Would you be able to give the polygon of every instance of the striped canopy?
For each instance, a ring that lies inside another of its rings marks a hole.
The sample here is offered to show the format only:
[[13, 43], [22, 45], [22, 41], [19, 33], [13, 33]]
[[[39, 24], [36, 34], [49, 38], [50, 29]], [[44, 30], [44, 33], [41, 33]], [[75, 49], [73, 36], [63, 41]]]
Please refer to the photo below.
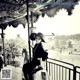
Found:
[[[13, 27], [17, 27], [18, 24], [23, 24], [24, 28], [25, 26], [25, 25], [27, 22], [27, 0], [0, 0], [0, 28], [2, 28], [2, 26], [5, 30], [8, 24], [9, 26], [12, 25]], [[46, 13], [49, 17], [54, 17], [54, 16], [59, 10], [64, 8], [65, 9], [67, 10], [69, 16], [70, 15], [72, 14], [72, 9], [74, 9], [74, 6], [77, 5], [78, 0], [28, 0], [29, 6], [28, 5], [29, 11], [29, 12], [33, 12], [33, 22], [37, 21], [37, 20], [41, 14], [43, 18]], [[29, 18], [30, 18], [29, 20], [31, 21], [31, 14], [29, 14]], [[67, 4], [62, 4], [65, 3]]]

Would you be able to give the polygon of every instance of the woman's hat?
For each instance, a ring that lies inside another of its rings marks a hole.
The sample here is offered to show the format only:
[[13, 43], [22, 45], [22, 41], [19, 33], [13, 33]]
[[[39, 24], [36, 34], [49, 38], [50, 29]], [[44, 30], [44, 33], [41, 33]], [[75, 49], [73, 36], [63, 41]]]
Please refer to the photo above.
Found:
[[42, 42], [45, 42], [43, 38], [44, 37], [42, 33], [37, 33], [36, 38], [37, 36], [40, 37]]
[[31, 35], [29, 36], [32, 41], [34, 41], [36, 39], [36, 35], [38, 34], [35, 33], [31, 33]]

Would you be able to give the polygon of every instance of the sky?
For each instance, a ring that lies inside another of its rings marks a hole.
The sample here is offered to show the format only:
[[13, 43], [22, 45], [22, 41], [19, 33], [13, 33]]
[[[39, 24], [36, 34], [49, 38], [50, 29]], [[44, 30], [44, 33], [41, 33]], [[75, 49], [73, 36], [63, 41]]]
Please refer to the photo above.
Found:
[[[80, 33], [80, 3], [79, 1], [79, 5], [75, 6], [75, 10], [74, 8], [73, 13], [71, 16], [68, 16], [68, 12], [67, 14], [66, 10], [63, 9], [58, 12], [57, 15], [56, 15], [52, 18], [51, 18], [47, 16], [43, 17], [45, 18], [40, 17], [37, 22], [33, 24], [34, 26], [35, 28], [36, 26], [36, 32], [41, 32], [45, 35], [48, 35], [54, 33], [56, 35], [67, 35], [76, 34]], [[28, 38], [27, 35], [27, 31], [28, 33], [27, 29], [27, 25], [26, 24], [26, 28], [22, 28], [24, 27], [20, 24], [17, 28], [10, 27], [8, 26], [6, 30], [4, 30], [6, 40], [7, 39], [12, 39], [16, 38], [16, 35], [19, 34], [20, 34], [20, 35], [23, 39], [27, 39]]]

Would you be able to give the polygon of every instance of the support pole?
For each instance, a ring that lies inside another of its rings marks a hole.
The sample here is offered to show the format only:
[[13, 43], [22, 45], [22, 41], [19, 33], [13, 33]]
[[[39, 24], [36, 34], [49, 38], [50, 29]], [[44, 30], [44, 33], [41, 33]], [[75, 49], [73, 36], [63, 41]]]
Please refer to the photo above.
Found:
[[76, 80], [76, 66], [74, 66], [73, 69], [73, 80]]
[[31, 12], [31, 26], [33, 29], [33, 12]]
[[25, 18], [27, 18], [28, 30], [28, 42], [29, 50], [30, 62], [31, 60], [31, 52], [30, 41], [30, 37], [29, 39], [30, 34], [30, 30], [28, 29], [30, 29], [29, 24], [29, 0], [26, 0], [27, 6], [27, 17]]
[[[31, 12], [31, 29], [32, 27], [31, 33], [33, 33], [33, 12]], [[32, 47], [34, 44], [32, 40], [32, 42]], [[33, 49], [32, 52], [33, 54]], [[33, 58], [33, 55], [32, 56]]]
[[3, 51], [3, 55], [4, 61], [4, 66], [6, 66], [5, 59], [5, 54], [4, 43], [4, 31], [2, 27], [2, 34], [1, 35], [3, 48], [2, 47]]

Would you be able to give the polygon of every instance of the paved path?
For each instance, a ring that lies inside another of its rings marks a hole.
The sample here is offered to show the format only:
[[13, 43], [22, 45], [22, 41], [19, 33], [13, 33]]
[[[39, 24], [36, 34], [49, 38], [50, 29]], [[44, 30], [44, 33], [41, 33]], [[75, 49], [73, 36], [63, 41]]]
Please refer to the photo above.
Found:
[[[20, 56], [20, 57], [18, 57], [16, 60], [18, 60], [20, 62], [20, 66], [19, 67], [14, 67], [14, 66], [8, 65], [2, 69], [4, 69], [4, 68], [10, 68], [12, 70], [12, 79], [9, 79], [9, 80], [22, 80], [22, 75], [24, 74], [22, 73], [22, 67], [24, 62], [24, 58]], [[0, 80], [3, 80], [3, 79], [1, 79], [1, 72], [0, 72]], [[6, 80], [5, 78], [4, 80]], [[8, 79], [7, 80], [8, 80]]]

